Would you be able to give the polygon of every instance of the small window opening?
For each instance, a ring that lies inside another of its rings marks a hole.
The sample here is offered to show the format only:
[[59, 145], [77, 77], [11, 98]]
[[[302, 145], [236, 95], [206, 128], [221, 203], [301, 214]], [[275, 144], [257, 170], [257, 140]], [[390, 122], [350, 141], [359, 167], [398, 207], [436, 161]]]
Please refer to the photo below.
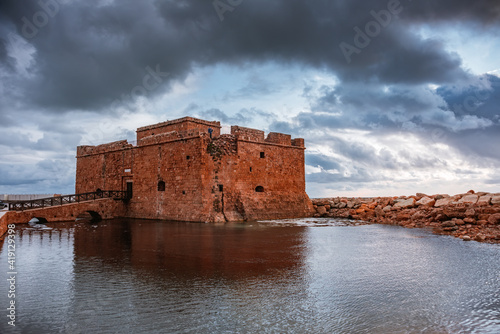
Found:
[[255, 192], [264, 192], [264, 187], [262, 186], [258, 186], [255, 188]]
[[190, 160], [190, 156], [189, 155], [185, 157], [187, 158], [185, 159]]
[[158, 191], [165, 191], [165, 182], [163, 181], [159, 181], [157, 187], [158, 187]]
[[133, 183], [131, 182], [127, 182], [126, 185], [127, 190], [126, 191], [126, 198], [128, 199], [132, 199], [133, 195]]
[[265, 152], [260, 152], [260, 158], [265, 158]]
[[252, 167], [250, 167], [250, 172], [252, 172]]
[[186, 192], [184, 191], [182, 191], [182, 194], [186, 194]]
[[220, 184], [218, 186], [220, 192], [223, 192], [223, 186], [224, 185]]

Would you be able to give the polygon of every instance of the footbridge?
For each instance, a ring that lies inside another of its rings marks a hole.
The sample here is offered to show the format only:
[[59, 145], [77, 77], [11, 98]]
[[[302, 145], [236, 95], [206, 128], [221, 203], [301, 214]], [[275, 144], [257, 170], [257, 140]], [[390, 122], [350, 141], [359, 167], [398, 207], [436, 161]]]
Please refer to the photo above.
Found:
[[4, 232], [8, 224], [23, 223], [27, 223], [33, 218], [37, 218], [42, 221], [52, 222], [69, 221], [74, 220], [81, 214], [88, 213], [93, 217], [104, 219], [110, 219], [124, 216], [126, 208], [126, 200], [129, 198], [127, 192], [110, 190], [106, 191], [97, 190], [99, 191], [87, 193], [67, 195], [26, 201], [18, 201], [9, 203], [9, 210], [4, 215], [0, 217], [0, 237]]

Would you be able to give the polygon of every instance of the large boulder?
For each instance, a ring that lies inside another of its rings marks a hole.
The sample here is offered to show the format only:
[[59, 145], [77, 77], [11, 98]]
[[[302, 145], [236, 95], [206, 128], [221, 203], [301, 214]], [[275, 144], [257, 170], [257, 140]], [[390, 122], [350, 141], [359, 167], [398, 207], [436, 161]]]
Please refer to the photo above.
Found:
[[401, 200], [396, 203], [393, 207], [395, 208], [399, 208], [401, 209], [414, 207], [416, 202], [414, 198], [410, 198], [402, 200]]
[[445, 197], [437, 200], [434, 206], [437, 207], [447, 206], [448, 205], [453, 202], [453, 198], [449, 197]]
[[321, 205], [317, 207], [317, 213], [321, 215], [322, 215], [326, 214], [327, 210], [326, 210], [325, 206], [324, 206]]
[[488, 222], [493, 225], [496, 224], [500, 224], [500, 213], [497, 213], [495, 214], [490, 215], [489, 219], [488, 217]]
[[458, 202], [461, 203], [476, 204], [478, 200], [478, 196], [474, 194], [470, 194], [462, 197]]
[[420, 205], [432, 207], [436, 202], [435, 200], [429, 197], [425, 196], [426, 197], [423, 197], [418, 201], [415, 203], [420, 206]]
[[493, 196], [491, 199], [491, 203], [492, 205], [496, 205], [500, 204], [500, 196]]
[[479, 198], [477, 204], [477, 205], [481, 206], [485, 206], [490, 204], [492, 197], [491, 195], [485, 195], [480, 197]]

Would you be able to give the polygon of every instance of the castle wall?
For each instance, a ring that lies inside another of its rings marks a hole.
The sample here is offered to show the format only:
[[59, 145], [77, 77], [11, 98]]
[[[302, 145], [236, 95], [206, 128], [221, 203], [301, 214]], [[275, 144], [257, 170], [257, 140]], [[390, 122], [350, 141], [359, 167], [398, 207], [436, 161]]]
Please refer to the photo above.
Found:
[[[305, 191], [304, 144], [303, 139], [293, 139], [287, 134], [271, 133], [265, 138], [263, 131], [235, 126], [231, 127], [231, 135], [218, 135], [217, 122], [208, 122], [191, 118], [162, 123], [138, 129], [137, 133], [138, 141], [135, 147], [123, 141], [97, 146], [83, 146], [78, 148], [76, 193], [104, 190], [127, 190], [131, 182], [133, 195], [127, 204], [126, 217], [137, 218], [195, 221], [232, 221], [302, 217], [312, 214], [313, 207]], [[208, 126], [215, 130], [211, 137], [207, 134]]]
[[208, 133], [208, 129], [211, 128], [213, 131], [212, 135], [215, 137], [220, 135], [220, 122], [212, 122], [198, 119], [190, 117], [185, 117], [180, 119], [164, 122], [148, 126], [142, 127], [137, 129], [137, 139], [138, 141], [144, 137], [151, 136], [174, 131], [178, 133], [182, 133], [187, 132], [191, 130], [197, 130]]
[[[193, 137], [193, 138], [142, 147], [135, 148], [133, 175], [133, 189], [134, 195], [129, 204], [129, 217], [140, 218], [161, 219], [195, 221], [204, 221], [207, 213], [205, 209], [202, 190], [204, 187], [202, 178], [203, 172], [203, 163], [201, 137]], [[160, 182], [164, 182], [165, 190], [158, 188]]]
[[307, 216], [312, 209], [310, 201], [305, 192], [304, 149], [290, 146], [271, 145], [264, 143], [237, 141], [237, 156], [227, 156], [223, 176], [228, 180], [233, 196], [226, 197], [226, 215], [232, 208], [236, 209], [243, 207], [244, 211], [244, 218], [249, 220], [286, 218]]
[[133, 161], [133, 154], [132, 150], [133, 146], [124, 141], [96, 146], [80, 146], [77, 151], [77, 177], [75, 187], [75, 193], [95, 192], [97, 189], [106, 190], [125, 190], [122, 180], [131, 173]]

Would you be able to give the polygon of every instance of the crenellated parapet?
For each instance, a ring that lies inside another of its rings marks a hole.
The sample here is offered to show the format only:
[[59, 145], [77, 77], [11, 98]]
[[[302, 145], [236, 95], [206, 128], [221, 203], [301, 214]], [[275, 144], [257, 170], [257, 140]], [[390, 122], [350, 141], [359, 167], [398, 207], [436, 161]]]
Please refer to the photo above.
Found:
[[305, 148], [304, 139], [302, 138], [294, 138], [296, 139], [292, 139], [291, 143], [293, 147], [294, 146], [302, 148]]
[[138, 128], [136, 132], [137, 132], [137, 137], [138, 143], [142, 138], [165, 133], [169, 133], [175, 131], [179, 133], [186, 133], [197, 130], [200, 132], [208, 133], [210, 128], [211, 129], [213, 136], [219, 136], [221, 127], [220, 122], [216, 121], [207, 121], [190, 117], [184, 117], [179, 119], [175, 120], [158, 123], [156, 124]]
[[278, 133], [274, 132], [270, 132], [265, 140], [266, 142], [271, 143], [282, 145], [292, 146], [291, 145], [291, 136], [286, 134]]
[[133, 145], [126, 140], [123, 140], [114, 142], [103, 144], [97, 146], [93, 146], [85, 145], [77, 147], [77, 157], [100, 154], [127, 149], [133, 148]]
[[235, 136], [237, 140], [242, 140], [258, 142], [264, 142], [264, 131], [259, 130], [245, 127], [237, 126], [231, 126], [231, 134]]
[[189, 129], [191, 130], [179, 131], [172, 131], [144, 137], [140, 138], [137, 142], [138, 146], [143, 146], [154, 145], [176, 141], [184, 139], [206, 136], [205, 132], [198, 129]]
[[238, 140], [261, 143], [273, 144], [285, 146], [293, 146], [297, 147], [304, 148], [304, 139], [298, 138], [292, 139], [290, 135], [281, 133], [274, 132], [270, 132], [266, 138], [264, 131], [245, 127], [237, 126], [231, 126], [231, 133]]

